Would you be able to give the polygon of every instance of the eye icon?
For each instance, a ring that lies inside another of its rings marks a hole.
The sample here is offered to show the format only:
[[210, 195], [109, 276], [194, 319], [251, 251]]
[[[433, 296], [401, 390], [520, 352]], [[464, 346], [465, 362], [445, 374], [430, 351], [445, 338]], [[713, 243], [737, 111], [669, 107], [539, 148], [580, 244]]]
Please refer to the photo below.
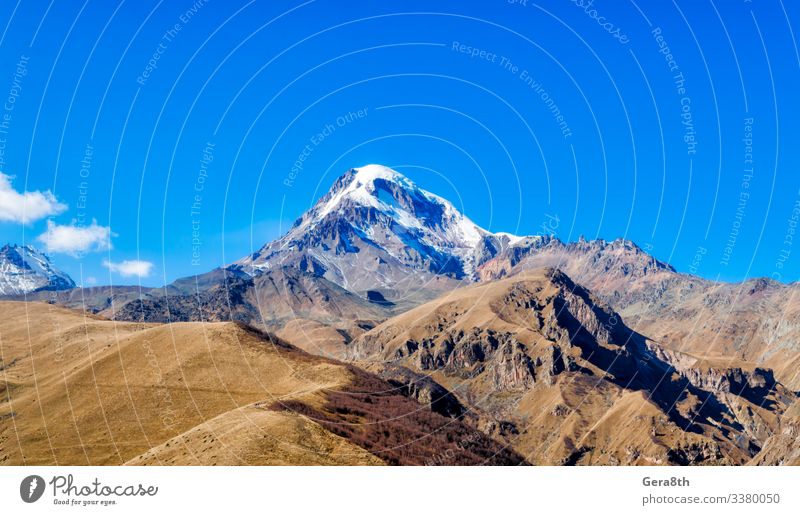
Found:
[[27, 503], [33, 503], [40, 499], [45, 489], [45, 483], [43, 478], [37, 475], [32, 475], [23, 479], [20, 485], [20, 495], [23, 501]]

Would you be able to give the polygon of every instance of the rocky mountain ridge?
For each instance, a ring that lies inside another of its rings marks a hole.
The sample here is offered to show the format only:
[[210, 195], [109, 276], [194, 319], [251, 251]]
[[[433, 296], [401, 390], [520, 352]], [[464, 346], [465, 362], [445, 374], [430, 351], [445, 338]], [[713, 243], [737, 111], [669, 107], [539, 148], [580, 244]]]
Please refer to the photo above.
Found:
[[[719, 464], [795, 462], [800, 359], [800, 308], [794, 300], [799, 286], [758, 279], [728, 285], [681, 273], [626, 239], [565, 242], [548, 235], [523, 237], [485, 231], [443, 199], [423, 190], [397, 172], [373, 164], [349, 171], [282, 237], [232, 265], [154, 289], [106, 287], [28, 293], [22, 298], [59, 303], [117, 320], [150, 323], [235, 321], [270, 331], [307, 353], [349, 362], [380, 377], [380, 383], [434, 412], [437, 428], [445, 416], [478, 432], [481, 445], [498, 442], [514, 451], [501, 461], [553, 464]], [[372, 424], [388, 413], [409, 415], [408, 405], [396, 412], [397, 398], [369, 399], [349, 390], [332, 396], [323, 408], [301, 403], [268, 406], [271, 410], [299, 412], [339, 436], [371, 450], [379, 433], [352, 431], [355, 423]], [[418, 434], [402, 424], [394, 429], [410, 435]], [[389, 453], [378, 455], [387, 460], [408, 460]], [[482, 459], [480, 450], [470, 460]]]
[[734, 366], [683, 361], [666, 354], [653, 342], [627, 327], [614, 310], [558, 270], [543, 269], [465, 288], [384, 322], [354, 340], [349, 356], [363, 366], [404, 367], [435, 381], [452, 393], [493, 437], [503, 439], [524, 456], [533, 453], [540, 464], [743, 464], [754, 458], [769, 439], [779, 432], [781, 415], [796, 401], [796, 394], [776, 381], [770, 370], [743, 363]]

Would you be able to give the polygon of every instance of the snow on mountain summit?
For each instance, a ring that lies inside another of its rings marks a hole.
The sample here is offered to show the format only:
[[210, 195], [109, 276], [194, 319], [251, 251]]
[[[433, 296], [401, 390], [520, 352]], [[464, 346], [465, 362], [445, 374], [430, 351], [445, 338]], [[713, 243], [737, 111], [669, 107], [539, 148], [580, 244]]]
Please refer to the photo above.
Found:
[[249, 274], [258, 274], [275, 267], [293, 267], [312, 274], [322, 276], [351, 291], [359, 292], [378, 290], [394, 298], [404, 295], [403, 289], [473, 277], [479, 265], [520, 239], [511, 235], [495, 235], [477, 225], [445, 199], [421, 188], [402, 174], [385, 166], [372, 164], [349, 170], [335, 181], [330, 190], [299, 218], [284, 236], [232, 265]]
[[364, 167], [353, 169], [338, 180], [329, 193], [319, 201], [311, 212], [314, 216], [308, 217], [303, 217], [304, 226], [319, 221], [349, 202], [381, 209], [382, 207], [379, 191], [376, 187], [376, 181], [382, 181], [395, 183], [409, 189], [417, 188], [412, 182], [400, 174], [389, 168], [379, 165], [368, 165]]
[[408, 178], [392, 169], [383, 165], [377, 164], [369, 164], [362, 167], [353, 169], [355, 172], [356, 178], [362, 183], [372, 182], [376, 179], [380, 179], [403, 183], [410, 187], [415, 186]]
[[31, 246], [5, 245], [0, 250], [0, 295], [18, 295], [44, 289], [60, 290], [74, 288], [76, 284], [67, 274], [57, 269], [51, 262], [48, 256]]
[[489, 233], [478, 226], [461, 213], [448, 201], [422, 189], [405, 176], [387, 167], [380, 165], [373, 164], [358, 168], [354, 168], [337, 181], [332, 190], [309, 212], [310, 216], [304, 216], [299, 226], [305, 228], [324, 219], [331, 214], [344, 213], [349, 207], [358, 206], [374, 209], [389, 216], [398, 224], [404, 228], [427, 232], [424, 237], [432, 243], [451, 248], [474, 248], [483, 236]]

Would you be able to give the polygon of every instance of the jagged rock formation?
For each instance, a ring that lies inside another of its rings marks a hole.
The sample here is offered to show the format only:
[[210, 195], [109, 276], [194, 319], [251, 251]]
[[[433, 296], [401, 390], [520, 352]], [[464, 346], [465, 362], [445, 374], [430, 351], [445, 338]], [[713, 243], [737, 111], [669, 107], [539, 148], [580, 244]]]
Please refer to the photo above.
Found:
[[349, 356], [359, 363], [380, 363], [401, 366], [426, 375], [455, 394], [468, 410], [476, 412], [477, 424], [496, 438], [502, 438], [533, 462], [555, 464], [688, 464], [692, 463], [741, 464], [751, 459], [776, 431], [778, 417], [794, 399], [794, 394], [775, 381], [768, 369], [739, 367], [727, 369], [675, 362], [639, 334], [629, 329], [618, 314], [559, 270], [546, 269], [462, 289], [396, 317], [353, 340]]
[[564, 243], [554, 238], [546, 237], [530, 243], [523, 242], [505, 250], [478, 268], [480, 280], [489, 281], [545, 266], [558, 268], [602, 298], [623, 316], [630, 327], [656, 341], [665, 349], [726, 361], [726, 366], [740, 360], [773, 369], [779, 381], [794, 390], [800, 390], [800, 374], [796, 373], [800, 365], [800, 316], [800, 284], [783, 284], [764, 278], [753, 279], [740, 283], [720, 283], [677, 272], [669, 265], [655, 259], [632, 242], [620, 239], [610, 242], [599, 240]]
[[779, 427], [771, 436], [767, 438], [761, 451], [751, 460], [750, 465], [787, 465], [796, 466], [800, 465], [800, 447], [797, 442], [800, 437], [800, 402], [795, 401], [786, 411], [780, 419]]

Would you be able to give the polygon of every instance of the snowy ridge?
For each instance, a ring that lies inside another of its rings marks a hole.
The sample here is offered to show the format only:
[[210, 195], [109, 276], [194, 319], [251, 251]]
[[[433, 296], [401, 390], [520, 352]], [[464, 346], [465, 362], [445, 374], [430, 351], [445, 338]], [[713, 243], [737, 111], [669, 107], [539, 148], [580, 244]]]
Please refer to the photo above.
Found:
[[402, 174], [385, 166], [373, 164], [350, 170], [336, 180], [329, 191], [317, 201], [313, 207], [299, 218], [284, 236], [230, 266], [249, 275], [257, 275], [275, 268], [290, 267], [328, 279], [353, 292], [381, 291], [391, 298], [399, 298], [415, 288], [446, 287], [449, 281], [476, 280], [478, 267], [501, 252], [518, 244], [529, 243], [530, 238], [503, 233], [494, 234], [478, 226], [446, 199], [422, 189]]
[[63, 290], [76, 287], [74, 281], [65, 273], [53, 266], [48, 256], [31, 246], [4, 245], [0, 250], [0, 295], [19, 295], [43, 289]]
[[[373, 164], [351, 170], [353, 176], [351, 181], [343, 188], [328, 197], [324, 197], [311, 211], [311, 216], [305, 217], [297, 229], [305, 229], [309, 226], [319, 222], [333, 213], [340, 213], [349, 206], [356, 205], [373, 208], [391, 217], [396, 223], [405, 228], [429, 232], [425, 236], [432, 243], [451, 248], [473, 249], [481, 238], [489, 233], [478, 226], [461, 213], [448, 201], [422, 189], [403, 175], [385, 166]], [[411, 206], [403, 205], [382, 185], [389, 183], [397, 186], [422, 203], [426, 203], [441, 207], [442, 213], [441, 231], [437, 232], [428, 227]]]

